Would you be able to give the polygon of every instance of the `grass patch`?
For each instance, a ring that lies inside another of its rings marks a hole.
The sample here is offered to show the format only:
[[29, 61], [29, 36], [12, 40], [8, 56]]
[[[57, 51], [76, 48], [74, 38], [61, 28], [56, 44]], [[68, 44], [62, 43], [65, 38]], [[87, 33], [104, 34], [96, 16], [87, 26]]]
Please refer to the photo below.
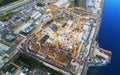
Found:
[[81, 7], [85, 8], [86, 6], [86, 0], [76, 0], [75, 4], [76, 5], [74, 6]]
[[27, 67], [27, 68], [31, 70], [38, 69], [39, 69], [45, 72], [50, 72], [51, 74], [52, 75], [63, 75], [63, 74], [52, 69], [46, 66], [41, 62], [40, 62], [37, 60], [36, 60], [28, 55], [26, 55], [22, 53], [20, 53], [17, 59], [16, 57], [14, 60], [15, 63], [21, 66]]
[[10, 12], [10, 13], [0, 16], [0, 20], [6, 19], [11, 17], [18, 12]]
[[22, 65], [29, 68], [30, 70], [34, 70], [33, 69], [41, 67], [42, 63], [34, 59], [33, 58], [22, 53], [20, 53], [18, 58], [15, 59], [15, 63], [20, 64], [22, 67]]
[[37, 6], [42, 7], [45, 5], [42, 3], [37, 3]]
[[75, 6], [75, 2], [73, 1], [71, 1], [69, 7], [74, 7]]

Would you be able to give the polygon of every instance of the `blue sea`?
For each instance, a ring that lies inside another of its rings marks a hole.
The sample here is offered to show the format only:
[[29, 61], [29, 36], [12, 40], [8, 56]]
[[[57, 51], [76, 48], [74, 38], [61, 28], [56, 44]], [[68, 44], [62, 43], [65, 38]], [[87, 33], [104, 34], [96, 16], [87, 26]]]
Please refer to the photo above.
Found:
[[93, 67], [89, 68], [88, 73], [87, 75], [120, 75], [120, 0], [106, 0], [104, 9], [103, 14], [101, 26], [100, 31], [98, 37], [99, 37], [98, 39], [99, 45], [100, 47], [105, 49], [108, 50], [112, 51], [112, 56], [111, 63], [109, 65], [102, 67]]

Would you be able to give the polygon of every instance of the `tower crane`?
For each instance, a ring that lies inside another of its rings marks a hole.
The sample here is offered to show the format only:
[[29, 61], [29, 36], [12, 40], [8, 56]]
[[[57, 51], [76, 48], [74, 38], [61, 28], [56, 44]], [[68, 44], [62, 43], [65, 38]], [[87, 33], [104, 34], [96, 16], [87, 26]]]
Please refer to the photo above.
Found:
[[68, 15], [69, 13], [69, 17], [70, 19], [71, 12], [71, 8], [68, 8], [69, 12]]
[[63, 24], [62, 19], [62, 15], [59, 16], [60, 20], [60, 24], [59, 22], [60, 26], [60, 30], [61, 29]]
[[58, 35], [58, 29], [55, 33], [56, 39], [55, 43], [56, 45], [57, 50], [59, 47]]
[[70, 19], [71, 14], [71, 10], [74, 10], [75, 7], [71, 7], [73, 8], [68, 8], [68, 13]]
[[74, 55], [73, 53], [74, 59], [76, 57], [77, 53], [77, 45], [78, 44], [74, 45]]
[[[74, 57], [76, 57], [77, 53], [77, 49], [78, 41], [78, 37], [77, 35], [76, 44], [74, 47]], [[79, 31], [78, 31], [80, 34], [81, 28], [83, 25], [82, 18], [80, 18], [80, 25], [79, 23], [80, 27], [79, 25]]]
[[[58, 28], [57, 31], [54, 33], [56, 38], [55, 43], [57, 50], [59, 47], [58, 36]], [[52, 19], [54, 20], [52, 21], [55, 21], [56, 17], [54, 15]]]
[[[34, 33], [38, 41], [39, 39], [40, 41], [41, 36], [40, 29], [41, 31], [41, 27], [39, 23], [38, 27], [36, 27], [33, 33]], [[40, 42], [36, 43], [39, 45], [40, 50], [41, 50], [41, 46]]]
[[81, 29], [81, 28], [83, 25], [83, 20], [84, 19], [80, 18], [79, 30], [78, 32], [80, 33]]
[[41, 36], [40, 32], [41, 28], [40, 25], [38, 25], [36, 35], [36, 37], [39, 41]]
[[75, 58], [78, 52], [77, 47], [78, 49], [78, 41], [79, 35], [77, 35], [76, 42], [76, 44], [74, 46], [74, 56]]
[[[77, 35], [76, 44], [74, 47], [74, 56], [73, 54], [74, 58], [75, 58], [77, 54], [77, 49], [78, 45], [77, 47], [78, 43], [78, 37]], [[80, 24], [78, 32], [80, 33], [81, 28], [83, 25], [82, 18], [80, 18], [80, 22], [79, 26]]]
[[52, 18], [54, 22], [56, 18], [56, 17], [54, 15]]

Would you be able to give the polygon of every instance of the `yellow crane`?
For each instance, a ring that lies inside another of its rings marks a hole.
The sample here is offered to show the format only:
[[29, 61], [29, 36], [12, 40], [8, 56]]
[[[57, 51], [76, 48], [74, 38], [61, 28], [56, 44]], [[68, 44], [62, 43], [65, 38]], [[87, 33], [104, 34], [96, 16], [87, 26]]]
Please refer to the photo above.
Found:
[[36, 37], [39, 41], [41, 36], [40, 30], [41, 30], [40, 24], [37, 28]]
[[56, 17], [54, 16], [53, 15], [52, 20], [55, 21]]
[[[57, 31], [53, 34], [55, 34], [56, 38], [55, 42], [57, 50], [59, 47], [58, 36], [58, 28]], [[54, 15], [52, 19], [54, 20], [52, 21], [55, 21], [56, 17]]]
[[[78, 40], [79, 36], [77, 36], [76, 40], [76, 44], [74, 46], [74, 55], [73, 53], [74, 59], [77, 55], [78, 49], [77, 51], [78, 45]], [[79, 24], [79, 28], [78, 32], [80, 33], [81, 28], [83, 25], [82, 18], [79, 19], [81, 20], [77, 22], [80, 22], [76, 24]]]
[[[36, 27], [33, 33], [34, 33], [38, 41], [40, 40], [41, 36], [40, 29], [41, 31], [41, 26], [39, 24], [38, 27]], [[41, 45], [39, 41], [38, 44], [40, 48], [41, 51]]]
[[76, 57], [77, 53], [77, 45], [74, 45], [74, 55], [73, 53], [74, 59]]
[[[73, 57], [76, 58], [77, 52], [77, 48], [78, 42], [78, 38], [77, 36], [76, 42], [73, 46], [73, 51], [74, 49], [73, 53]], [[74, 33], [72, 33], [72, 37], [74, 37]]]
[[68, 8], [69, 12], [68, 15], [69, 13], [69, 17], [70, 19], [71, 12], [71, 8]]
[[81, 28], [83, 25], [83, 20], [84, 19], [80, 18], [79, 30], [78, 32], [80, 33], [81, 32]]
[[77, 35], [76, 42], [76, 44], [74, 46], [74, 59], [76, 57], [78, 50], [77, 51], [78, 45], [78, 41], [79, 35]]
[[63, 22], [62, 21], [62, 15], [59, 16], [60, 20], [60, 24], [59, 22], [60, 26], [60, 29], [62, 29]]
[[55, 44], [56, 42], [56, 47], [58, 50], [59, 46], [58, 35], [58, 29], [55, 33], [56, 39]]
[[[75, 58], [77, 54], [77, 50], [78, 40], [78, 36], [76, 40], [76, 45], [74, 47], [74, 56]], [[82, 18], [80, 18], [80, 25], [79, 23], [80, 27], [79, 25], [79, 31], [78, 31], [80, 34], [81, 28], [83, 25]]]
[[70, 7], [69, 9], [68, 7], [68, 12], [70, 18], [71, 13], [72, 12], [70, 11], [75, 9], [75, 7]]

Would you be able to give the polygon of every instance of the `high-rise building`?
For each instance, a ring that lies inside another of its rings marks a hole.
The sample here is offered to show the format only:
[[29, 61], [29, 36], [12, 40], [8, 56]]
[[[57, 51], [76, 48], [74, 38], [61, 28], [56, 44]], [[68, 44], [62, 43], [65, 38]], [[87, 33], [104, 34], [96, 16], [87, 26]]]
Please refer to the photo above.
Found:
[[75, 6], [82, 7], [86, 7], [86, 0], [75, 0]]

